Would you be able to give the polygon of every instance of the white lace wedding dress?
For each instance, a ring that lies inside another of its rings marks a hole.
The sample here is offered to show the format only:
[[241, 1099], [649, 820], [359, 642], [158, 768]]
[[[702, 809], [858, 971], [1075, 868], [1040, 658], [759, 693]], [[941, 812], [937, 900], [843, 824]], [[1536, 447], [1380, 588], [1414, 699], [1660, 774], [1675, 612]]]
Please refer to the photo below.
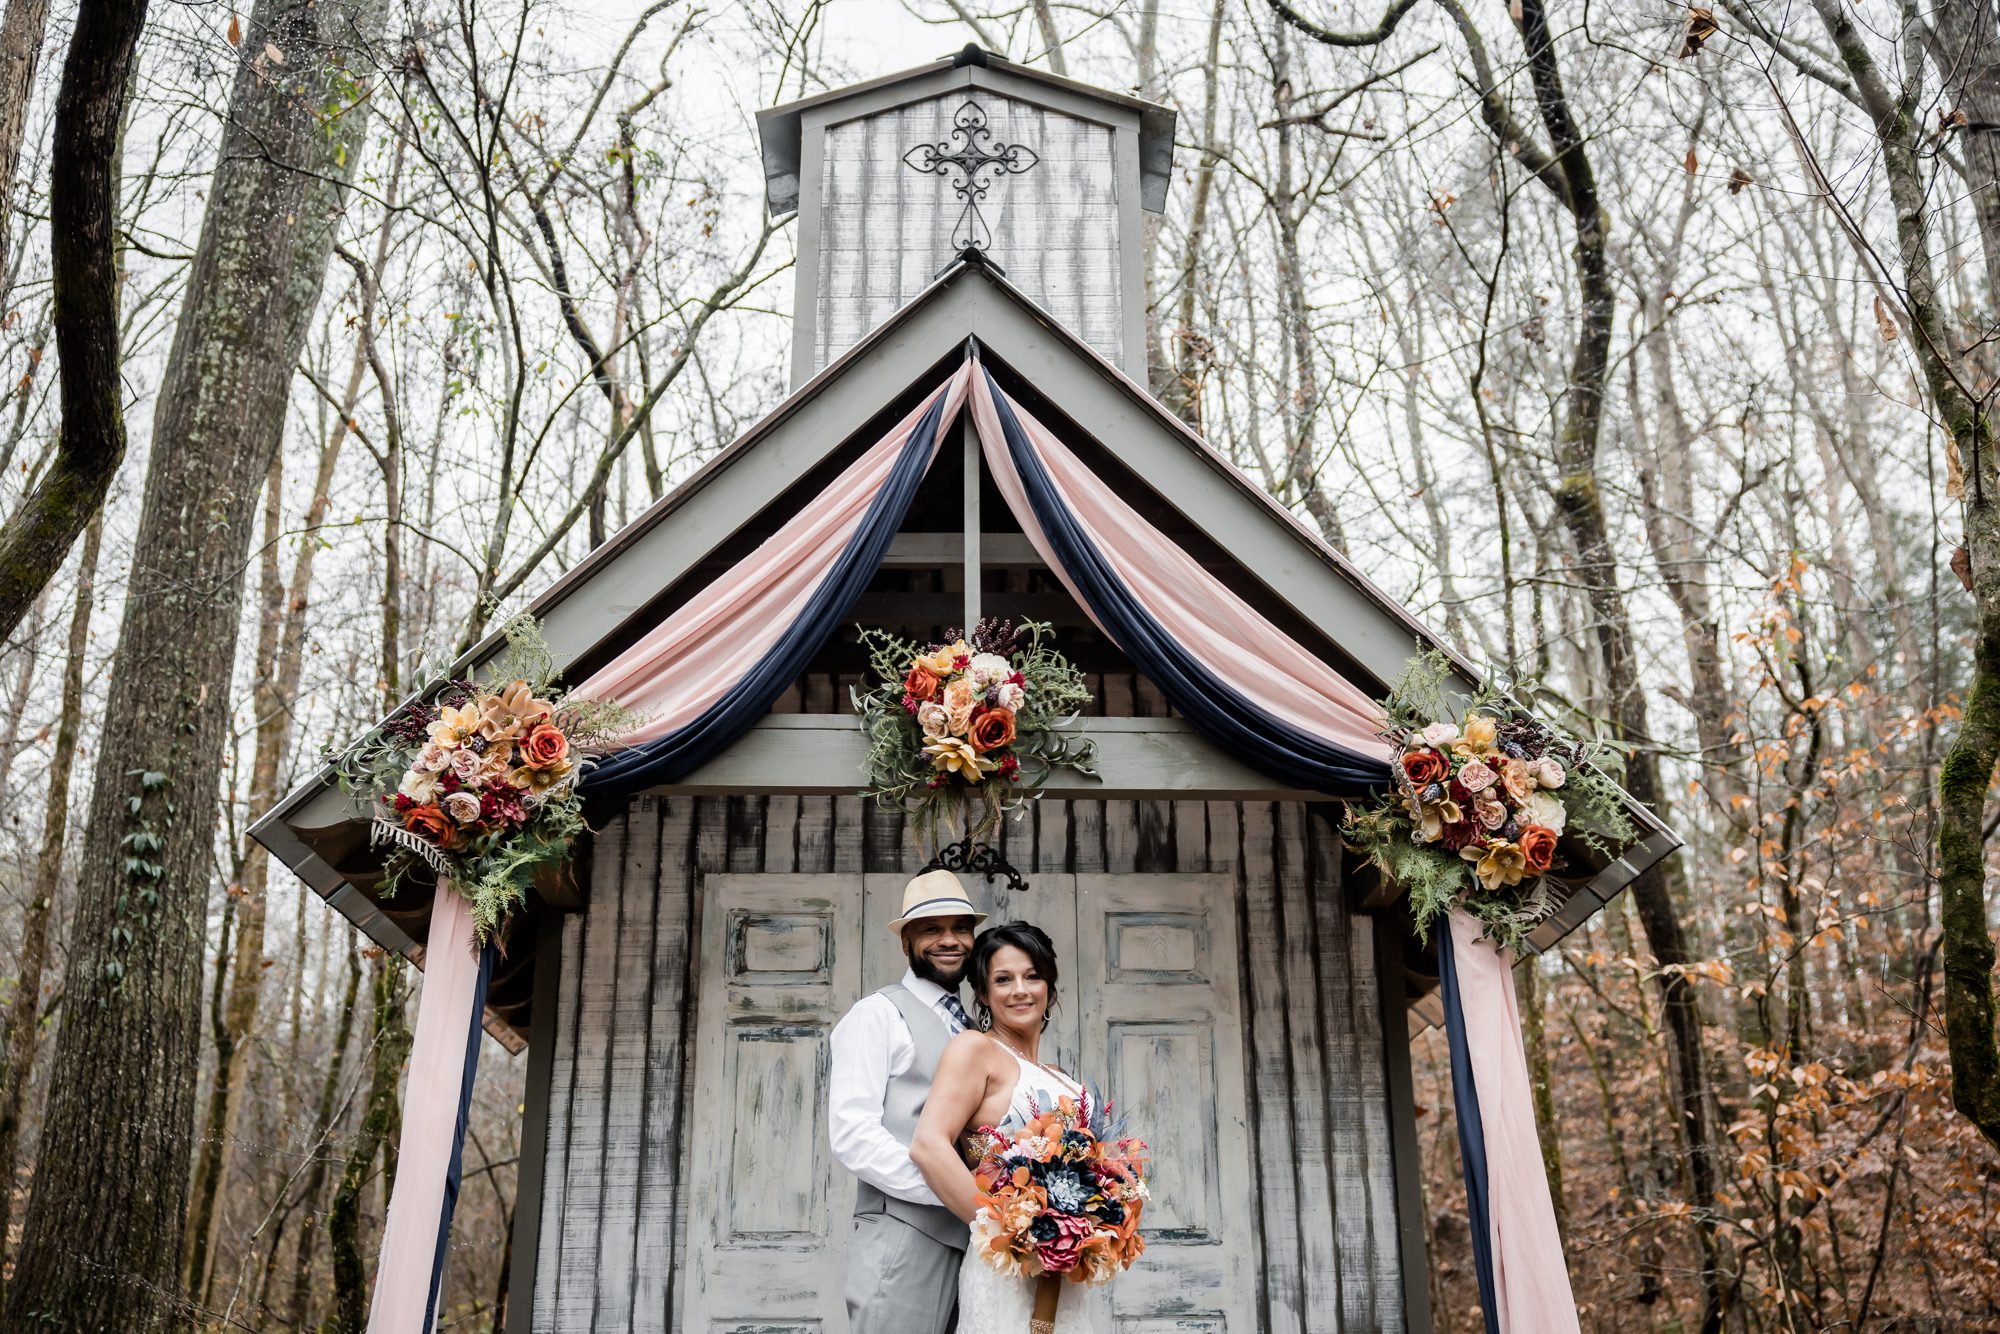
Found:
[[[969, 1248], [960, 1271], [957, 1334], [1028, 1334], [1037, 1279], [1003, 1277]], [[1005, 1119], [999, 1128], [1009, 1130], [1027, 1123], [1031, 1116], [1030, 1100], [1043, 1111], [1053, 1108], [1060, 1097], [1075, 1097], [1082, 1087], [1073, 1080], [1026, 1060], [1001, 1044], [1012, 1055], [1020, 1070]], [[1100, 1324], [1093, 1319], [1093, 1308], [1104, 1303], [1103, 1290], [1064, 1282], [1053, 1334], [1090, 1334]]]

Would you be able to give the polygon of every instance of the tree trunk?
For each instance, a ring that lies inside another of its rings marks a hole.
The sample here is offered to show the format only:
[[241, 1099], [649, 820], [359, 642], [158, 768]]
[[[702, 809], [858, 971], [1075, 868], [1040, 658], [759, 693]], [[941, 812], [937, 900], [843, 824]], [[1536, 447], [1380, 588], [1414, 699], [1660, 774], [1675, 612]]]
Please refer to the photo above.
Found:
[[1216, 0], [1211, 13], [1203, 70], [1204, 88], [1201, 153], [1194, 175], [1194, 188], [1177, 280], [1180, 318], [1171, 333], [1173, 373], [1160, 392], [1166, 406], [1197, 432], [1202, 429], [1201, 389], [1213, 357], [1213, 342], [1199, 331], [1198, 275], [1207, 229], [1216, 171], [1221, 159], [1216, 135], [1220, 96], [1219, 87], [1224, 0]]
[[68, 633], [59, 718], [45, 796], [43, 835], [36, 865], [34, 890], [25, 915], [22, 947], [15, 992], [7, 1021], [5, 1083], [0, 1088], [0, 1259], [4, 1259], [5, 1239], [9, 1232], [21, 1129], [39, 1041], [41, 992], [51, 959], [50, 927], [60, 883], [70, 815], [70, 792], [82, 727], [84, 671], [102, 530], [101, 518], [86, 529], [78, 570], [78, 585]]
[[123, 419], [116, 237], [119, 151], [127, 86], [146, 12], [146, 4], [85, 0], [78, 12], [57, 98], [51, 165], [50, 224], [54, 324], [57, 338], [62, 421], [53, 464], [0, 532], [0, 637], [8, 636], [66, 560], [76, 538], [95, 515], [124, 455], [126, 435]]
[[[1947, 1047], [1951, 1056], [1953, 1104], [1990, 1142], [2000, 1147], [2000, 1046], [1996, 1046], [1993, 971], [1995, 956], [1985, 901], [1985, 807], [2000, 754], [2000, 478], [1989, 421], [1971, 392], [1948, 325], [1948, 298], [1940, 291], [1933, 263], [1931, 188], [1922, 168], [1931, 151], [1916, 120], [1920, 73], [1898, 93], [1891, 91], [1853, 20], [1834, 0], [1813, 2], [1870, 120], [1881, 152], [1895, 223], [1904, 309], [1912, 331], [1911, 348], [1939, 421], [1964, 464], [1963, 539], [1969, 558], [1975, 620], [1973, 670], [1958, 732], [1945, 752], [1939, 773], [1938, 866]], [[1993, 185], [1973, 187], [1984, 220]], [[1992, 171], [1993, 161], [1985, 156], [1967, 162], [1969, 171]]]
[[313, 1122], [314, 1134], [309, 1155], [310, 1165], [299, 1195], [301, 1219], [297, 1238], [287, 1328], [298, 1331], [308, 1328], [310, 1283], [318, 1205], [327, 1178], [338, 1082], [352, 1034], [362, 972], [360, 951], [352, 946], [346, 951], [348, 963], [347, 978], [331, 1056], [323, 1079]]
[[280, 442], [291, 374], [320, 291], [349, 166], [359, 157], [368, 101], [354, 96], [350, 66], [380, 31], [382, 0], [343, 4], [266, 0], [253, 10], [187, 293], [161, 387], [148, 474], [84, 845], [64, 1023], [56, 1043], [44, 1146], [7, 1315], [15, 1326], [54, 1311], [75, 1331], [164, 1329], [176, 1318], [201, 1007], [202, 943], [218, 812], [213, 785], [228, 738], [230, 680], [257, 489]]
[[1278, 165], [1272, 211], [1278, 246], [1276, 273], [1285, 331], [1284, 355], [1291, 382], [1285, 386], [1287, 410], [1280, 415], [1289, 425], [1281, 478], [1275, 480], [1289, 499], [1304, 505], [1328, 544], [1345, 552], [1344, 529], [1337, 509], [1320, 481], [1315, 451], [1315, 436], [1321, 404], [1299, 234], [1305, 207], [1304, 188], [1295, 183], [1293, 90], [1289, 42], [1285, 27], [1279, 22], [1273, 34], [1273, 92], [1278, 141]]
[[1524, 1048], [1528, 1060], [1540, 1147], [1559, 1234], [1568, 1237], [1569, 1221], [1563, 1179], [1560, 1128], [1556, 1115], [1546, 1037], [1538, 959], [1530, 957], [1513, 970], [1518, 984]]
[[[227, 964], [228, 989], [213, 1021], [216, 1032], [216, 1069], [207, 1116], [208, 1133], [200, 1148], [193, 1184], [194, 1204], [189, 1225], [188, 1291], [208, 1303], [219, 1215], [215, 1202], [230, 1159], [240, 1101], [236, 1096], [242, 1080], [263, 980], [268, 861], [257, 847], [241, 851], [243, 868], [240, 883], [229, 888], [236, 897], [237, 920], [234, 956]], [[256, 727], [248, 805], [251, 812], [269, 810], [278, 795], [278, 776], [285, 738], [289, 735], [289, 710], [277, 701], [274, 676], [287, 599], [279, 568], [283, 521], [283, 453], [275, 455], [264, 486], [263, 543], [259, 552], [259, 618], [252, 693]], [[254, 862], [256, 883], [250, 883]]]
[[384, 954], [374, 964], [370, 1086], [360, 1129], [329, 1210], [326, 1226], [333, 1257], [333, 1293], [331, 1306], [320, 1334], [362, 1334], [367, 1322], [367, 1271], [359, 1240], [361, 1197], [379, 1149], [384, 1157], [384, 1176], [391, 1171], [395, 1145], [390, 1141], [398, 1118], [398, 1084], [412, 1038], [406, 1022], [401, 958]]
[[[1556, 505], [1576, 552], [1577, 574], [1596, 620], [1596, 634], [1617, 737], [1633, 746], [1625, 784], [1633, 797], [1657, 811], [1664, 808], [1663, 788], [1597, 473], [1597, 457], [1609, 370], [1615, 296], [1607, 262], [1608, 215], [1600, 205], [1585, 142], [1571, 114], [1541, 0], [1523, 0], [1515, 10], [1538, 112], [1551, 146], [1541, 179], [1550, 184], [1572, 216], [1577, 237], [1573, 258], [1581, 315], [1555, 447], [1558, 476]], [[1718, 1329], [1722, 1317], [1721, 1244], [1714, 1219], [1717, 1173], [1708, 1114], [1708, 1083], [1698, 1000], [1683, 967], [1692, 960], [1664, 868], [1656, 865], [1635, 880], [1631, 890], [1649, 946], [1660, 966], [1659, 982], [1672, 1050], [1671, 1065], [1695, 1205], [1705, 1252], [1703, 1329]]]
[[46, 30], [49, 0], [8, 0], [4, 17], [0, 22], [0, 312], [4, 312], [10, 287], [11, 265], [9, 246], [13, 216], [13, 184], [16, 177], [28, 110]]

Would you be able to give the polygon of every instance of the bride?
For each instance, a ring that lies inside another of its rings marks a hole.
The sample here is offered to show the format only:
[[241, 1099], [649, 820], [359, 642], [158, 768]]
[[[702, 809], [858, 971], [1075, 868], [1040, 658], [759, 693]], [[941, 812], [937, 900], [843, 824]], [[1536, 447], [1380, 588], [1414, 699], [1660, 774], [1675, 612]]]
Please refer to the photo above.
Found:
[[[911, 1142], [909, 1155], [941, 1202], [969, 1225], [976, 1214], [978, 1190], [963, 1154], [979, 1157], [972, 1142], [981, 1126], [1010, 1129], [1028, 1122], [1031, 1103], [1046, 1112], [1062, 1097], [1077, 1097], [1082, 1085], [1039, 1059], [1040, 1042], [1057, 998], [1057, 960], [1049, 935], [1029, 923], [1015, 922], [988, 928], [976, 938], [967, 970], [980, 1026], [953, 1037], [943, 1056]], [[999, 1275], [969, 1247], [960, 1272], [957, 1334], [1026, 1334], [1032, 1312], [1036, 1279]], [[1051, 1334], [1090, 1334], [1088, 1296], [1082, 1288], [1066, 1283]]]

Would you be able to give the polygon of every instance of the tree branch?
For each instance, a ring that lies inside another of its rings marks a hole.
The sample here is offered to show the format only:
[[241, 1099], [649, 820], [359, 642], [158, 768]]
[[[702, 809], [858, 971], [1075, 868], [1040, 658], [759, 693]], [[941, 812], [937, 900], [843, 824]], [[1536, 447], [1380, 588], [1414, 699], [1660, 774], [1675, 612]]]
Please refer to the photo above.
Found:
[[1373, 29], [1350, 32], [1332, 31], [1308, 20], [1283, 0], [1267, 0], [1271, 8], [1284, 23], [1311, 39], [1324, 45], [1343, 48], [1352, 48], [1376, 45], [1386, 40], [1395, 30], [1405, 15], [1414, 8], [1417, 0], [1393, 0]]

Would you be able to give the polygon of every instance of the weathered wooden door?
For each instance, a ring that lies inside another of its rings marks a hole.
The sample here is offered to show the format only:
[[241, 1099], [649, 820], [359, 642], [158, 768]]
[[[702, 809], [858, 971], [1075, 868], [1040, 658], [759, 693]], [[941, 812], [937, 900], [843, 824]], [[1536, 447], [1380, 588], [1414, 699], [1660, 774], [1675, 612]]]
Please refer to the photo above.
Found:
[[708, 876], [704, 888], [688, 1209], [689, 1261], [683, 1329], [691, 1334], [836, 1334], [845, 1327], [843, 1295], [845, 1246], [852, 1205], [852, 1181], [827, 1150], [826, 1087], [829, 1029], [860, 992], [862, 879], [857, 875], [721, 875]]
[[1112, 1316], [1097, 1319], [1100, 1334], [1250, 1334], [1254, 1329], [1255, 1240], [1250, 1218], [1252, 1183], [1244, 1075], [1234, 884], [1230, 876], [1189, 874], [1123, 875], [1084, 874], [1074, 877], [1077, 948], [1071, 968], [1082, 998], [1082, 1071], [1104, 1086], [1131, 1130], [1152, 1146], [1152, 1197], [1142, 1224], [1148, 1247], [1135, 1268], [1108, 1287]]
[[[694, 1334], [842, 1334], [844, 1249], [854, 1185], [825, 1148], [826, 1032], [855, 998], [901, 976], [905, 961], [887, 924], [897, 913], [906, 876], [726, 875], [710, 876], [705, 891], [689, 1211], [692, 1262], [684, 1331]], [[1066, 1290], [1065, 1302], [1087, 1301], [1098, 1334], [1248, 1334], [1253, 1328], [1254, 1235], [1249, 1220], [1251, 1190], [1232, 877], [1206, 875], [1042, 875], [1030, 895], [984, 894], [995, 922], [1026, 917], [1050, 933], [1062, 962], [1064, 999], [1050, 1027], [1049, 1059], [1112, 1090], [1131, 1127], [1154, 1144], [1154, 1200], [1147, 1217], [1148, 1250], [1139, 1267], [1104, 1291]]]

